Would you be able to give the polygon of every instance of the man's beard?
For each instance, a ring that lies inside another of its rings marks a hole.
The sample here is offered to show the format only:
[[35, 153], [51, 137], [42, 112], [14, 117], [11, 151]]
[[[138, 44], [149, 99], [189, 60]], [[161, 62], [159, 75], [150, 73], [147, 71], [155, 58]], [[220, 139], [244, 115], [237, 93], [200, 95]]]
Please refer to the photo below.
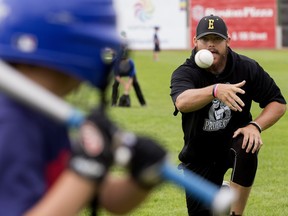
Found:
[[218, 62], [214, 64], [213, 62], [212, 66], [207, 70], [209, 71], [213, 74], [217, 75], [221, 74], [224, 70], [226, 65], [227, 59], [228, 50], [228, 46], [227, 46], [224, 54], [219, 53], [218, 50], [214, 50], [212, 49], [214, 54], [215, 52], [219, 57]]

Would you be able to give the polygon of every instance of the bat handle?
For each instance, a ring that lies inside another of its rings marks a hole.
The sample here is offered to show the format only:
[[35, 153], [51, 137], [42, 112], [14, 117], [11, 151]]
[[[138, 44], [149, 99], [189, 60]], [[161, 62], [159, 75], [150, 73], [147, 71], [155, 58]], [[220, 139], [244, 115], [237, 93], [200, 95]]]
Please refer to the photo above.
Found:
[[71, 109], [70, 112], [72, 112], [68, 115], [67, 119], [63, 119], [68, 127], [75, 128], [79, 128], [85, 120], [85, 116], [84, 116], [83, 112], [79, 111], [81, 110], [75, 109]]
[[204, 204], [211, 207], [215, 212], [220, 213], [227, 211], [231, 205], [235, 200], [237, 196], [233, 190], [225, 188], [219, 190], [219, 187], [191, 171], [187, 170], [185, 171], [185, 175], [180, 174], [178, 169], [174, 166], [173, 166], [168, 163], [164, 163], [161, 169], [161, 173], [164, 179], [170, 181], [179, 186], [183, 187], [189, 193], [194, 197], [200, 200]]

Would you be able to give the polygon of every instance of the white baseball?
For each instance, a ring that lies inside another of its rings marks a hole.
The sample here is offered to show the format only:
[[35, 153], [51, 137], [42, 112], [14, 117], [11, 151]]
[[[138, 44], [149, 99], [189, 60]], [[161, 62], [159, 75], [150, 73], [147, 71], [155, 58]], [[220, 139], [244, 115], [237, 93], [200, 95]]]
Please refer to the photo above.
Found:
[[195, 61], [197, 65], [201, 68], [206, 68], [210, 67], [213, 63], [214, 58], [213, 55], [210, 51], [206, 49], [201, 49], [203, 50], [199, 50], [196, 54], [195, 57]]

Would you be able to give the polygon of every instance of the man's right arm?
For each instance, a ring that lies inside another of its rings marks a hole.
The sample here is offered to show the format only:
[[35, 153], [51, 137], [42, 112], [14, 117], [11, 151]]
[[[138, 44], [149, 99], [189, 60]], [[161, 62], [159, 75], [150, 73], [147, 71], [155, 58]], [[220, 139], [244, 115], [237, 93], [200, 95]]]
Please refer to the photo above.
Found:
[[198, 110], [202, 108], [209, 103], [215, 98], [217, 98], [227, 105], [231, 110], [236, 111], [242, 111], [242, 107], [245, 105], [237, 94], [244, 94], [245, 92], [241, 87], [245, 85], [246, 81], [242, 81], [242, 82], [234, 84], [216, 84], [201, 88], [193, 89], [189, 89], [181, 93], [176, 99], [175, 105], [178, 110], [184, 113], [191, 112]]
[[202, 88], [196, 89], [190, 89], [186, 90], [179, 95], [176, 100], [175, 105], [176, 107], [179, 111], [184, 113], [191, 112], [198, 110], [202, 108], [213, 100], [212, 89], [213, 91], [213, 85]]

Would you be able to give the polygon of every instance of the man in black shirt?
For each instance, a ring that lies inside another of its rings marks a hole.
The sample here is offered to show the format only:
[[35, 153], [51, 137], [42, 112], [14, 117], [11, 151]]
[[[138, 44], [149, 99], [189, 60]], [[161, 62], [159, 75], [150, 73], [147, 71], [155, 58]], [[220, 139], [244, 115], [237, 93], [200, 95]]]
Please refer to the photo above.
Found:
[[[190, 58], [173, 72], [171, 79], [171, 96], [176, 109], [174, 115], [181, 111], [182, 116], [182, 127], [184, 135], [184, 145], [179, 157], [182, 165], [197, 173], [220, 186], [227, 169], [233, 168], [230, 184], [239, 194], [239, 198], [231, 208], [231, 215], [242, 215], [256, 174], [257, 166], [257, 155], [262, 145], [261, 132], [276, 123], [284, 114], [286, 110], [286, 102], [279, 88], [266, 71], [254, 60], [236, 53], [229, 47], [230, 39], [225, 22], [218, 16], [211, 15], [202, 18], [197, 27], [194, 42], [195, 47]], [[212, 66], [206, 69], [199, 68], [194, 60], [195, 54], [202, 49], [206, 49], [213, 53], [214, 60]], [[212, 215], [213, 213], [199, 202], [187, 194], [186, 199], [189, 215]], [[250, 112], [252, 101], [257, 102], [262, 109], [260, 114], [253, 118]]]

